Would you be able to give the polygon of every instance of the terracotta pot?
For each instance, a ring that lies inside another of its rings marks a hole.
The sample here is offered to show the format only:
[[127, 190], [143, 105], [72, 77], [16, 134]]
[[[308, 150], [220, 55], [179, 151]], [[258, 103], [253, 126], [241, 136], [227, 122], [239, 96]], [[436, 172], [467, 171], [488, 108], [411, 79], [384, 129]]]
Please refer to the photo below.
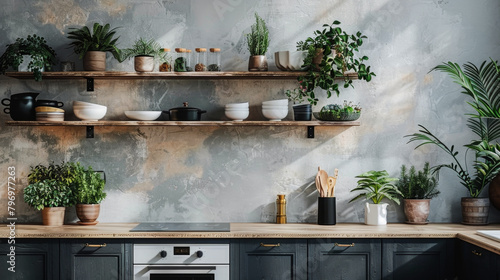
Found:
[[249, 58], [248, 71], [268, 71], [268, 66], [267, 59], [265, 55], [258, 55], [254, 56], [250, 56]]
[[490, 182], [489, 187], [489, 198], [491, 203], [496, 209], [500, 210], [500, 174], [499, 174]]
[[137, 56], [135, 57], [134, 58], [134, 63], [135, 71], [140, 72], [153, 72], [154, 68], [154, 57], [150, 56]]
[[83, 67], [85, 71], [105, 71], [106, 69], [106, 52], [98, 51], [87, 51], [85, 55], [83, 61]]
[[99, 215], [100, 209], [100, 204], [76, 204], [76, 213], [81, 222], [86, 223], [94, 223], [97, 219]]
[[45, 207], [42, 211], [42, 215], [43, 225], [54, 226], [61, 226], [64, 224], [65, 208], [66, 207]]
[[320, 69], [319, 65], [321, 62], [323, 58], [324, 49], [316, 49], [316, 54], [313, 59], [313, 64], [315, 65], [315, 69], [318, 70]]
[[414, 224], [427, 224], [427, 219], [429, 215], [430, 211], [430, 199], [404, 199], [404, 212], [407, 218], [407, 223]]
[[464, 197], [461, 199], [462, 213], [462, 223], [468, 225], [488, 225], [489, 207], [490, 203], [488, 198], [478, 198]]
[[387, 223], [387, 209], [388, 203], [372, 204], [366, 202], [365, 207], [365, 224], [370, 225], [386, 225]]

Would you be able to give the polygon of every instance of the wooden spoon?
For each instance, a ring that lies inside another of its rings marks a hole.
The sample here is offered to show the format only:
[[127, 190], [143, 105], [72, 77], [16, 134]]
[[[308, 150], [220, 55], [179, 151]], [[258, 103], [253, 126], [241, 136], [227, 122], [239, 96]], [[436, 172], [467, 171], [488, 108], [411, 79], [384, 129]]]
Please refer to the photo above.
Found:
[[315, 180], [316, 187], [321, 197], [322, 191], [320, 176], [320, 172], [319, 171], [321, 170], [319, 166], [318, 168], [318, 172], [316, 177]]
[[328, 177], [328, 181], [329, 187], [328, 196], [330, 197], [334, 197], [334, 191], [336, 183], [338, 176], [338, 169], [335, 169], [333, 177]]
[[322, 194], [321, 197], [326, 197], [328, 194], [328, 176], [327, 172], [323, 170], [319, 170], [320, 182], [322, 190]]

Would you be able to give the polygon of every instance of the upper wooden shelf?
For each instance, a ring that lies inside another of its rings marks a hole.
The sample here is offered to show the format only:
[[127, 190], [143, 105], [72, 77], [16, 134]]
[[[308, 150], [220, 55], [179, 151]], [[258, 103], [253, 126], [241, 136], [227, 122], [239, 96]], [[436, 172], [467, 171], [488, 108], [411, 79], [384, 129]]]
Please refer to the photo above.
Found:
[[[72, 71], [70, 72], [44, 72], [42, 75], [42, 79], [72, 79], [81, 78], [104, 79], [295, 79], [300, 76], [305, 74], [307, 72], [277, 71], [255, 72], [249, 72], [245, 71], [239, 72], [165, 72], [148, 72], [144, 73], [134, 72], [108, 71]], [[30, 72], [6, 72], [6, 76], [19, 79], [33, 79], [33, 74]], [[357, 73], [348, 73], [348, 76], [352, 79], [357, 79]]]

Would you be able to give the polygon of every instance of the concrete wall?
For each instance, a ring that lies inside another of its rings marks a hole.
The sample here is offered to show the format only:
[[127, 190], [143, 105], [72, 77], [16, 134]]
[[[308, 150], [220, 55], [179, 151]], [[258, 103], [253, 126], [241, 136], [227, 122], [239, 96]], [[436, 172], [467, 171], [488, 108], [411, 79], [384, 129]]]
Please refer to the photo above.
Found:
[[[293, 50], [297, 41], [305, 39], [324, 24], [340, 20], [344, 29], [352, 33], [360, 30], [369, 37], [363, 48], [377, 77], [370, 83], [355, 81], [355, 89], [343, 90], [339, 98], [322, 99], [315, 110], [326, 104], [350, 100], [363, 104], [362, 126], [347, 128], [317, 128], [314, 140], [305, 138], [305, 127], [200, 127], [114, 127], [96, 128], [95, 139], [85, 139], [84, 129], [79, 127], [5, 127], [4, 122], [11, 118], [3, 113], [0, 118], [1, 176], [0, 205], [6, 205], [7, 166], [13, 166], [17, 169], [18, 185], [16, 210], [20, 222], [41, 222], [40, 214], [22, 202], [22, 192], [30, 166], [51, 161], [79, 161], [107, 173], [107, 198], [102, 205], [100, 222], [182, 221], [273, 222], [274, 218], [276, 193], [287, 194], [289, 222], [316, 222], [317, 193], [313, 184], [318, 165], [330, 172], [338, 168], [340, 177], [336, 187], [338, 222], [363, 222], [363, 202], [347, 203], [355, 195], [349, 191], [356, 186], [355, 176], [369, 170], [386, 170], [397, 178], [401, 164], [421, 166], [427, 160], [433, 165], [451, 161], [445, 154], [430, 146], [415, 151], [403, 136], [417, 131], [417, 124], [424, 125], [441, 137], [443, 141], [460, 147], [474, 137], [466, 126], [465, 113], [471, 111], [459, 89], [445, 74], [427, 71], [443, 61], [480, 63], [499, 54], [500, 37], [497, 32], [500, 3], [494, 0], [474, 1], [463, 0], [399, 1], [377, 0], [370, 1], [236, 0], [187, 0], [139, 1], [121, 0], [89, 1], [64, 0], [30, 1], [0, 0], [0, 52], [5, 51], [5, 45], [33, 33], [43, 36], [56, 51], [60, 61], [75, 60], [78, 70], [82, 69], [81, 62], [68, 46], [67, 29], [97, 22], [119, 27], [120, 48], [130, 47], [139, 36], [157, 39], [164, 47], [221, 47], [223, 56], [223, 69], [227, 71], [246, 71], [248, 54], [244, 37], [254, 19], [254, 12], [259, 13], [269, 25], [271, 42], [268, 54], [271, 70], [275, 70], [272, 53], [279, 50]], [[203, 119], [224, 120], [223, 104], [249, 100], [251, 107], [250, 120], [264, 120], [258, 105], [264, 100], [284, 98], [283, 90], [295, 88], [296, 81], [234, 80], [171, 81], [165, 80], [96, 81], [94, 94], [86, 93], [84, 80], [45, 81], [19, 80], [0, 76], [0, 99], [24, 91], [40, 91], [40, 99], [56, 99], [66, 103], [67, 119], [72, 119], [71, 101], [78, 100], [108, 105], [107, 120], [125, 120], [124, 110], [165, 110], [189, 101], [191, 105], [208, 111]], [[468, 195], [453, 172], [445, 170], [440, 175], [440, 195], [431, 202], [431, 222], [460, 222], [460, 197]], [[118, 64], [108, 53], [108, 71], [133, 71], [133, 61]], [[404, 222], [402, 207], [390, 203], [389, 222]], [[499, 222], [498, 210], [492, 208], [490, 222]], [[74, 208], [68, 211], [68, 222], [75, 219]], [[0, 216], [5, 223], [8, 210], [2, 209]], [[325, 92], [317, 91], [318, 96], [325, 97]]]

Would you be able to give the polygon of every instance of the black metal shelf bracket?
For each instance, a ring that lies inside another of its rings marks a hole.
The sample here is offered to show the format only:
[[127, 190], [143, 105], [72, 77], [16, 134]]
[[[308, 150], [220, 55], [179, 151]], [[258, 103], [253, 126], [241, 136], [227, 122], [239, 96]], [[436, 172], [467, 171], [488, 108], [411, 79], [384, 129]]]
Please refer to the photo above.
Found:
[[308, 126], [307, 129], [307, 138], [312, 138], [316, 137], [314, 135], [315, 130], [314, 126]]
[[86, 138], [94, 138], [94, 126], [87, 126], [86, 129]]
[[94, 78], [90, 78], [86, 77], [85, 79], [87, 80], [87, 91], [94, 91]]

